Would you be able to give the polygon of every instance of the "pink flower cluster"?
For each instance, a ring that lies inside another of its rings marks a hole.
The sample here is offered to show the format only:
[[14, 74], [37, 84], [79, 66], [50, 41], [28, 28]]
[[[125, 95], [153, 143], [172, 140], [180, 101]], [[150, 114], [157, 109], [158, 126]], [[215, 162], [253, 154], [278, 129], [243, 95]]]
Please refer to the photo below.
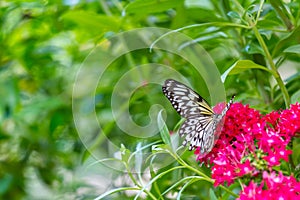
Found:
[[[228, 111], [226, 115], [224, 126], [218, 140], [211, 152], [204, 157], [199, 152], [199, 148], [195, 152], [198, 160], [212, 166], [212, 177], [215, 181], [214, 186], [227, 183], [229, 185], [239, 178], [249, 180], [249, 177], [258, 177], [263, 182], [258, 185], [252, 181], [243, 190], [240, 199], [252, 199], [251, 196], [259, 195], [262, 197], [266, 196], [264, 184], [267, 185], [267, 191], [275, 191], [281, 187], [285, 187], [287, 191], [291, 191], [294, 186], [295, 190], [293, 194], [281, 194], [284, 195], [300, 195], [300, 187], [294, 177], [287, 177], [279, 173], [277, 177], [274, 168], [279, 166], [283, 160], [287, 161], [292, 151], [286, 148], [294, 135], [300, 131], [300, 104], [298, 103], [291, 105], [290, 109], [284, 110], [280, 112], [276, 111], [263, 115], [258, 111], [240, 103], [234, 103]], [[292, 180], [293, 184], [287, 184], [286, 180]]]
[[[277, 176], [275, 172], [271, 172], [270, 174], [266, 172], [263, 172], [262, 180], [262, 184], [258, 185], [252, 181], [251, 181], [249, 185], [245, 187], [243, 191], [242, 191], [238, 200], [242, 200], [263, 199], [267, 200], [270, 199], [277, 199], [288, 200], [299, 199], [300, 184], [294, 177], [290, 176], [284, 176], [280, 171], [278, 175]], [[265, 188], [267, 189], [263, 189], [263, 186], [267, 187]]]

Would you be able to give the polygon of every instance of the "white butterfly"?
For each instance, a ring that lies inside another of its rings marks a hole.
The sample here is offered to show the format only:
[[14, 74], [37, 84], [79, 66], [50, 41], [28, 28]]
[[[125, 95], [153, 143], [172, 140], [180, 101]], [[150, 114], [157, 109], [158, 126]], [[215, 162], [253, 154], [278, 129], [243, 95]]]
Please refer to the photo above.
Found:
[[187, 86], [175, 80], [169, 79], [163, 84], [162, 90], [165, 95], [179, 114], [186, 119], [180, 128], [179, 133], [181, 137], [185, 136], [185, 140], [184, 140], [182, 145], [185, 146], [190, 142], [189, 150], [193, 150], [197, 147], [200, 147], [200, 153], [205, 154], [211, 151], [215, 143], [216, 137], [218, 136], [216, 132], [221, 132], [216, 130], [222, 122], [224, 117], [229, 109], [233, 101], [234, 95], [231, 99], [221, 113], [222, 114], [216, 114], [205, 100], [198, 94]]

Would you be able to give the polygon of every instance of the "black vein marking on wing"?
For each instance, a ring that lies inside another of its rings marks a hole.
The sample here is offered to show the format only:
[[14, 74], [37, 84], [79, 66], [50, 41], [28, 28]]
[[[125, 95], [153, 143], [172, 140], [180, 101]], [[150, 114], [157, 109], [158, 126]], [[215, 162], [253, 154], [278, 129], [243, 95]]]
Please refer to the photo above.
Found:
[[213, 114], [212, 110], [206, 101], [198, 94], [187, 86], [177, 81], [171, 79], [167, 79], [169, 80], [166, 80], [164, 85], [162, 88], [162, 90], [166, 97], [168, 98], [172, 105], [175, 109], [182, 117], [187, 118], [194, 116], [209, 116]]
[[179, 129], [179, 133], [181, 137], [185, 137], [182, 145], [185, 146], [190, 143], [189, 150], [193, 150], [197, 147], [200, 147], [200, 153], [203, 154], [210, 152], [214, 145], [216, 137], [215, 133], [218, 125], [222, 120], [226, 113], [229, 109], [233, 101], [234, 95], [223, 110], [221, 114], [215, 114], [211, 108], [205, 100], [201, 96], [191, 89], [185, 85], [172, 79], [168, 79], [162, 88], [163, 92], [168, 99], [176, 110], [182, 117], [186, 118], [186, 120]]
[[182, 145], [185, 146], [189, 143], [190, 143], [189, 150], [194, 150], [197, 146], [201, 147], [201, 153], [203, 150], [203, 152], [207, 151], [211, 148], [211, 144], [213, 144], [214, 136], [213, 138], [214, 134], [212, 127], [211, 128], [211, 123], [212, 117], [208, 120], [203, 117], [202, 118], [204, 119], [198, 118], [188, 118], [182, 125], [179, 131], [179, 133], [181, 137], [185, 136], [185, 138]]

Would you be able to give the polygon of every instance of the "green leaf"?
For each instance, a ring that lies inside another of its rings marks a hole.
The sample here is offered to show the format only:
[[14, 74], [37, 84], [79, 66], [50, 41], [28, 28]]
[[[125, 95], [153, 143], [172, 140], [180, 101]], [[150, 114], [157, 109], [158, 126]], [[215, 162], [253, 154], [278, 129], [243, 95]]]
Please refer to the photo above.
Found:
[[11, 174], [7, 174], [7, 173], [3, 175], [2, 176], [0, 180], [0, 194], [4, 194], [9, 189], [10, 185], [12, 185], [13, 180], [13, 176]]
[[241, 19], [241, 17], [238, 13], [234, 11], [231, 11], [227, 13], [228, 16], [234, 19]]
[[95, 13], [82, 10], [79, 11], [75, 10], [71, 10], [62, 16], [62, 19], [76, 24], [80, 28], [88, 30], [90, 32], [101, 33], [111, 31], [118, 31], [120, 26], [120, 21], [115, 18], [110, 16], [102, 15]]
[[209, 191], [209, 196], [210, 198], [208, 199], [213, 200], [217, 200], [217, 198], [213, 190], [210, 188]]
[[296, 45], [294, 45], [287, 48], [282, 52], [289, 53], [293, 53], [300, 54], [300, 44]]
[[300, 102], [300, 90], [298, 91], [291, 96], [291, 103], [293, 104], [297, 102]]
[[271, 39], [273, 32], [269, 30], [261, 30], [258, 32], [262, 35], [264, 35], [269, 41]]
[[160, 128], [160, 134], [162, 139], [165, 144], [172, 146], [170, 137], [170, 133], [166, 125], [162, 115], [163, 110], [161, 110], [158, 114], [157, 121], [158, 125]]
[[83, 153], [81, 161], [83, 163], [87, 161], [87, 159], [91, 157], [92, 156], [89, 150], [86, 149]]
[[27, 123], [33, 123], [41, 118], [43, 115], [44, 114], [53, 110], [55, 110], [64, 105], [64, 102], [58, 97], [53, 97], [55, 96], [50, 97], [44, 96], [37, 96], [31, 100], [30, 104], [27, 105], [15, 116], [19, 119], [24, 119], [25, 122], [25, 119]]
[[161, 12], [177, 7], [184, 4], [184, 1], [182, 0], [175, 0], [177, 1], [171, 0], [146, 0], [148, 1], [142, 0], [136, 0], [127, 5], [126, 9], [125, 10], [125, 14], [141, 14], [145, 15], [150, 13], [154, 13]]
[[294, 142], [293, 140], [293, 152], [292, 156], [294, 163], [298, 163], [296, 164], [300, 163], [300, 151], [297, 150], [300, 148], [300, 142], [298, 138], [297, 139], [296, 138]]
[[128, 149], [122, 144], [121, 143], [121, 148], [120, 149], [122, 161], [126, 162], [127, 163], [129, 159], [131, 153], [129, 149]]
[[66, 114], [62, 112], [58, 111], [54, 113], [50, 120], [50, 122], [49, 129], [52, 134], [59, 126], [64, 126], [66, 123]]
[[[185, 184], [183, 184], [188, 186], [188, 185], [198, 181], [204, 180], [206, 179], [200, 176], [188, 176], [186, 177], [179, 179], [181, 180], [175, 179], [179, 181], [177, 181], [162, 193], [162, 195], [165, 195], [182, 184], [185, 183]], [[179, 169], [178, 171], [173, 171], [173, 175], [175, 173], [180, 173]], [[179, 198], [180, 200], [180, 195], [179, 193], [177, 199]], [[189, 184], [186, 184], [187, 182]]]
[[144, 186], [138, 193], [135, 197], [134, 199], [138, 199], [138, 198], [145, 189], [150, 186], [159, 179], [165, 175], [175, 170], [185, 168], [185, 166], [175, 166], [177, 167], [173, 167], [162, 172], [158, 174], [154, 177], [152, 177], [152, 179], [146, 184]]
[[129, 191], [134, 190], [138, 191], [140, 189], [137, 187], [118, 187], [118, 188], [110, 190], [102, 194], [93, 200], [99, 200], [104, 198], [108, 196], [109, 195], [116, 193], [118, 193], [124, 191]]
[[170, 150], [170, 145], [164, 144], [159, 144], [157, 145], [152, 145], [151, 148], [152, 153], [165, 152], [166, 150]]
[[264, 30], [268, 30], [275, 29], [275, 28], [280, 26], [282, 25], [281, 22], [276, 20], [277, 21], [271, 20], [275, 17], [273, 16], [267, 16], [270, 18], [265, 18], [261, 20], [258, 21], [257, 25], [259, 28], [259, 30], [260, 32]]
[[260, 54], [264, 55], [264, 52], [260, 45], [256, 44], [258, 43], [251, 42], [246, 46], [245, 51], [249, 54]]
[[179, 121], [174, 127], [174, 131], [180, 130], [179, 129], [185, 120], [184, 118], [180, 118], [182, 119], [180, 120]]
[[257, 64], [250, 60], [241, 60], [237, 61], [234, 65], [234, 67], [230, 72], [230, 74], [237, 74], [248, 69], [261, 69], [267, 71], [271, 73], [271, 70], [268, 69], [264, 66], [260, 66], [262, 65]]
[[288, 30], [291, 30], [293, 26], [293, 24], [290, 18], [289, 19], [289, 15], [290, 11], [288, 10], [283, 2], [284, 1], [278, 0], [274, 0], [270, 1], [270, 3], [276, 12], [278, 18], [279, 18], [283, 21], [286, 26]]
[[210, 9], [207, 9], [199, 7], [192, 7], [194, 8], [189, 8], [187, 9], [185, 14], [192, 20], [196, 20], [195, 21], [199, 20], [199, 14], [203, 19], [207, 19], [208, 22], [212, 22], [218, 21], [222, 20], [220, 19], [221, 17], [217, 15], [212, 15], [210, 14], [214, 11]]
[[178, 195], [176, 199], [177, 200], [183, 199], [181, 196], [183, 192], [188, 186], [194, 182], [196, 181], [194, 179], [190, 179], [192, 180], [187, 181], [180, 189], [178, 192]]
[[264, 70], [274, 75], [273, 71], [272, 71], [265, 67], [255, 63], [253, 61], [249, 60], [240, 60], [235, 63], [228, 69], [222, 74], [221, 78], [223, 82], [224, 82], [227, 76], [230, 75], [238, 74], [248, 69], [259, 69]]
[[287, 36], [278, 42], [278, 43], [274, 49], [272, 53], [272, 56], [275, 57], [279, 55], [283, 50], [284, 49], [286, 49], [294, 45], [298, 45], [300, 40], [300, 26], [298, 26], [298, 27], [294, 29], [292, 33], [291, 33]]

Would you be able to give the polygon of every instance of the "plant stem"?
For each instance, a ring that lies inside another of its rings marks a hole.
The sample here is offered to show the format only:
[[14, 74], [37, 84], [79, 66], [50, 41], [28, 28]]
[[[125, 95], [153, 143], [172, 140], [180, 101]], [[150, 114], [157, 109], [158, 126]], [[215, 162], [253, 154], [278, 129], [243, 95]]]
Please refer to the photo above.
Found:
[[[270, 3], [277, 13], [278, 15], [282, 20], [286, 26], [288, 30], [292, 30], [294, 26], [293, 24], [287, 15], [288, 15], [289, 12], [287, 10], [282, 1], [278, 0], [273, 0], [271, 1], [270, 2]], [[294, 16], [290, 15], [288, 16], [292, 17]]]
[[[257, 23], [259, 19], [260, 15], [264, 2], [264, 0], [261, 0], [260, 3], [257, 15], [255, 21], [252, 16], [247, 16], [247, 13], [246, 16], [246, 20], [248, 21], [249, 27], [252, 27], [252, 31], [253, 30], [256, 37], [265, 54], [267, 60], [269, 64], [269, 68], [273, 71], [272, 75], [273, 75], [283, 94], [283, 96], [285, 103], [287, 109], [290, 103], [290, 98], [287, 90], [278, 72], [274, 62], [273, 61], [272, 57], [265, 43], [256, 26]], [[234, 1], [235, 3], [240, 9], [243, 13], [245, 12], [244, 8], [240, 5], [238, 1]]]
[[260, 3], [259, 9], [255, 21], [252, 16], [247, 16], [246, 14], [246, 18], [250, 27], [252, 27], [252, 29], [257, 39], [265, 54], [267, 60], [269, 64], [269, 69], [273, 71], [272, 75], [273, 75], [283, 94], [283, 96], [285, 103], [287, 109], [290, 103], [290, 98], [287, 90], [280, 75], [277, 70], [276, 66], [268, 49], [266, 44], [263, 39], [256, 26], [259, 19], [260, 13], [262, 9], [264, 2], [264, 0], [261, 0]]
[[[137, 181], [134, 177], [127, 163], [124, 163], [126, 167], [127, 171], [127, 173], [137, 188], [138, 187], [140, 190], [144, 188], [137, 182]], [[157, 200], [157, 198], [149, 191], [145, 189], [143, 191], [150, 197], [155, 200]]]
[[[202, 172], [196, 169], [189, 165], [179, 157], [176, 153], [173, 153], [170, 151], [167, 152], [169, 153], [176, 159], [178, 163], [190, 170], [203, 177], [204, 179], [205, 180], [213, 184], [214, 183], [213, 179], [212, 179], [208, 176]], [[232, 196], [237, 197], [238, 197], [238, 195], [234, 193], [230, 190], [222, 185], [219, 185], [220, 189], [221, 188], [232, 195]]]
[[135, 185], [136, 186], [140, 188], [142, 187], [137, 181], [131, 172], [131, 171], [127, 163], [124, 163], [126, 168], [127, 172], [128, 175]]
[[287, 109], [290, 103], [290, 98], [287, 90], [279, 73], [278, 72], [274, 62], [273, 61], [272, 57], [268, 49], [266, 44], [265, 43], [256, 26], [253, 26], [252, 29], [253, 30], [256, 37], [265, 54], [266, 58], [268, 61], [270, 68], [274, 73], [272, 73], [283, 94], [283, 96], [285, 103]]

